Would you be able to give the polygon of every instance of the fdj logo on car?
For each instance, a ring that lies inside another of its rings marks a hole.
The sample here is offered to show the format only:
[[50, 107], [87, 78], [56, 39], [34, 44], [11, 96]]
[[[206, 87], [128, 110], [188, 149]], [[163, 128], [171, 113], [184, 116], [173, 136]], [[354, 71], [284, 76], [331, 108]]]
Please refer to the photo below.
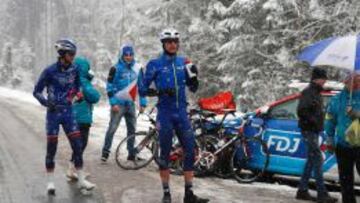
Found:
[[[263, 135], [263, 139], [266, 141], [269, 151], [271, 155], [284, 156], [295, 158], [305, 158], [306, 153], [304, 144], [302, 141], [302, 137], [300, 133], [298, 132], [294, 132], [277, 130], [267, 129]], [[320, 143], [322, 142], [322, 138], [319, 139]]]
[[291, 139], [287, 137], [278, 136], [276, 135], [271, 135], [273, 136], [269, 136], [269, 139], [267, 143], [270, 149], [273, 148], [274, 148], [273, 150], [277, 152], [283, 152], [294, 153], [298, 150], [300, 143], [301, 140], [298, 138], [293, 138]]

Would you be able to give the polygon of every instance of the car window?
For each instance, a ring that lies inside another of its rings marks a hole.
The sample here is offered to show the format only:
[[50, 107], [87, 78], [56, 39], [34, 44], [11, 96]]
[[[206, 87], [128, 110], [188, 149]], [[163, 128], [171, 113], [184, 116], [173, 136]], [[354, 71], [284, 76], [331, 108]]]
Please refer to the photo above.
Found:
[[[269, 117], [273, 119], [288, 120], [298, 120], [297, 113], [297, 108], [299, 101], [299, 99], [293, 99], [295, 100], [291, 100], [284, 103], [271, 108], [269, 112]], [[324, 107], [323, 111], [325, 111], [328, 104], [331, 98], [331, 96], [323, 96], [323, 107]]]
[[274, 119], [289, 120], [296, 120], [298, 119], [296, 110], [299, 102], [299, 99], [294, 99], [278, 105], [273, 107], [270, 111], [269, 114], [270, 118]]

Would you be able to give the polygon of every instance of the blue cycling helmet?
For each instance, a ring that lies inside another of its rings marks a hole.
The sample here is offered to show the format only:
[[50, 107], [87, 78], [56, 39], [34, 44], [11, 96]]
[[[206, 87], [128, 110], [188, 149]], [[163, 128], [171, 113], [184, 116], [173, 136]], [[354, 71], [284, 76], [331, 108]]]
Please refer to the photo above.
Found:
[[55, 42], [55, 48], [60, 56], [64, 56], [67, 53], [74, 54], [75, 56], [77, 49], [77, 48], [73, 40], [64, 38], [65, 39], [61, 39]]

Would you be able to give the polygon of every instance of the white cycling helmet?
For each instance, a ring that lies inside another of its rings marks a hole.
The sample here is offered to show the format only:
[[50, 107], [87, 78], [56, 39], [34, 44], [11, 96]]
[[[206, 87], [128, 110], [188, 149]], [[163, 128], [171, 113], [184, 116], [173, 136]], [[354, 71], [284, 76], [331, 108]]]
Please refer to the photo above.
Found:
[[160, 41], [163, 42], [164, 42], [164, 40], [172, 39], [179, 40], [180, 36], [179, 32], [175, 29], [171, 28], [168, 28], [164, 30], [160, 33]]
[[57, 41], [56, 41], [55, 45], [55, 49], [56, 49], [60, 56], [62, 56], [67, 52], [71, 52], [76, 53], [77, 49], [77, 48], [73, 40], [66, 38], [64, 38]]

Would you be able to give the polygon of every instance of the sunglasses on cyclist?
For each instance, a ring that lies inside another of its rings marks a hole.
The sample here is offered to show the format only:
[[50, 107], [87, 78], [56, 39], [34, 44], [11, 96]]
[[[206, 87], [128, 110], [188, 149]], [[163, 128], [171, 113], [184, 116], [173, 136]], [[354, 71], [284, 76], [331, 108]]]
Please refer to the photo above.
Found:
[[162, 42], [167, 43], [174, 43], [178, 44], [179, 43], [179, 39], [166, 39]]

